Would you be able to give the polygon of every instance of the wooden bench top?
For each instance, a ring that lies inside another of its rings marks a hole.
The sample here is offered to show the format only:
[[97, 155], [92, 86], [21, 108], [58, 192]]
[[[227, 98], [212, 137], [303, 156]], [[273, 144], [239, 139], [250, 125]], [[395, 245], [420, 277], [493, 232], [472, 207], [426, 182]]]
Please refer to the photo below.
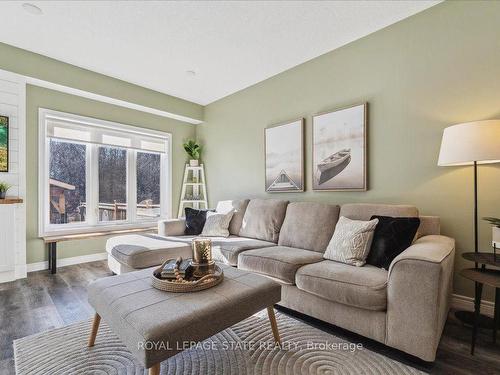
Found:
[[42, 237], [45, 244], [64, 241], [90, 239], [90, 238], [106, 236], [112, 235], [132, 233], [142, 232], [146, 232], [156, 230], [156, 225], [155, 227], [139, 228], [118, 230], [83, 233], [72, 234], [52, 236], [46, 236]]

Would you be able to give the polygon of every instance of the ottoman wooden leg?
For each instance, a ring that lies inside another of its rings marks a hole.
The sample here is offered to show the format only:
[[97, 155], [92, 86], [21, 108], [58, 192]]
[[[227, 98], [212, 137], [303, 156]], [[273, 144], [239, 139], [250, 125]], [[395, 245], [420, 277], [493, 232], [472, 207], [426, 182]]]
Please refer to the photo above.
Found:
[[268, 306], [267, 309], [268, 314], [273, 334], [275, 342], [280, 345], [281, 345], [281, 340], [279, 334], [278, 328], [273, 306]]
[[159, 363], [153, 366], [154, 367], [149, 368], [149, 375], [160, 375], [160, 371], [161, 363]]
[[95, 341], [99, 326], [101, 318], [99, 314], [96, 313], [93, 320], [92, 327], [88, 343], [88, 347], [90, 347], [94, 346]]

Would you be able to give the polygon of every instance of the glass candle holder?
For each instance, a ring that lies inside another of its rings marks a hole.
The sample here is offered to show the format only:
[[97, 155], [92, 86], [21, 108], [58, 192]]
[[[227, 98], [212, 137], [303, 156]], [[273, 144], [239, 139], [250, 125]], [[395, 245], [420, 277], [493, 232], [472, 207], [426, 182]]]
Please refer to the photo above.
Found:
[[192, 240], [193, 262], [191, 262], [195, 265], [210, 265], [215, 263], [212, 259], [212, 246], [211, 239], [203, 238], [197, 238]]

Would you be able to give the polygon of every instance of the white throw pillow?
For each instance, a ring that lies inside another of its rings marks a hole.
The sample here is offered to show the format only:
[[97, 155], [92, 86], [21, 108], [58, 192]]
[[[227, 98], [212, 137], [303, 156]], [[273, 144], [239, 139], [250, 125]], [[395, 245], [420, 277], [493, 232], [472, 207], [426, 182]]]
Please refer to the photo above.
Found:
[[342, 216], [337, 222], [334, 233], [324, 254], [324, 258], [340, 262], [357, 266], [363, 266], [370, 250], [375, 228], [378, 223], [378, 219], [374, 219], [369, 221], [364, 221], [352, 220]]
[[205, 223], [202, 231], [201, 236], [227, 237], [229, 236], [229, 232], [228, 228], [234, 213], [234, 210], [227, 213], [223, 213], [213, 212], [208, 211], [207, 214]]

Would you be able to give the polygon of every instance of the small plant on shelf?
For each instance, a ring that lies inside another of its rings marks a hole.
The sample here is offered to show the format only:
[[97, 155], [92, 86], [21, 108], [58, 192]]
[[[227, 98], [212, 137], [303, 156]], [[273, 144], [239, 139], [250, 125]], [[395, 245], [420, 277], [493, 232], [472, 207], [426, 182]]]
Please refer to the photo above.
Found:
[[485, 217], [482, 219], [488, 222], [492, 225], [496, 227], [500, 227], [500, 218], [489, 217]]
[[187, 141], [183, 143], [183, 145], [184, 149], [190, 158], [189, 162], [191, 166], [198, 166], [199, 164], [199, 160], [201, 155], [202, 147], [198, 142], [192, 139], [188, 139]]
[[11, 185], [7, 183], [3, 182], [0, 182], [0, 199], [5, 199], [6, 193], [11, 187]]

